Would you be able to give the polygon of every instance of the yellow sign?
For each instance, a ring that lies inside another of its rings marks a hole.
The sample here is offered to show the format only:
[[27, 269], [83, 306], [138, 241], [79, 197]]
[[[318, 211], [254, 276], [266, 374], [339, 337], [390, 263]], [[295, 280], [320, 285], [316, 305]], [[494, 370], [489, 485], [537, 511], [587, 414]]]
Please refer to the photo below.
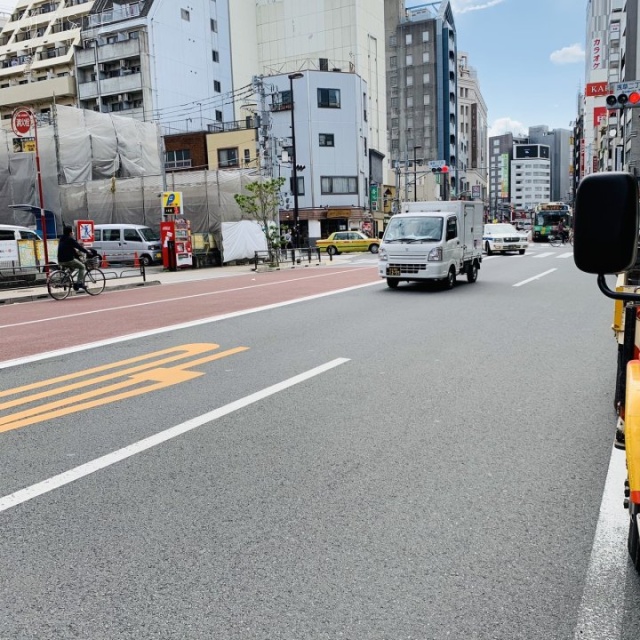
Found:
[[[125, 360], [7, 390], [0, 392], [0, 433], [8, 431], [137, 396], [153, 391], [157, 391], [205, 375], [192, 369], [207, 363], [246, 351], [248, 347], [237, 347], [214, 353], [220, 345], [208, 343], [199, 343], [178, 346]], [[19, 409], [11, 413], [5, 411], [12, 409]]]
[[162, 192], [162, 205], [164, 214], [181, 215], [182, 213], [182, 192]]

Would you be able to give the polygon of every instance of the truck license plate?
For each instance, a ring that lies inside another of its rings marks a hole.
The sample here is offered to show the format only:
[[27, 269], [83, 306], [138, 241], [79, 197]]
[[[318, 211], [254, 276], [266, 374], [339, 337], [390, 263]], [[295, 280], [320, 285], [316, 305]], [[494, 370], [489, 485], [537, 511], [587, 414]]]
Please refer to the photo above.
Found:
[[394, 266], [389, 266], [387, 269], [387, 275], [390, 276], [400, 276], [401, 272], [400, 267]]

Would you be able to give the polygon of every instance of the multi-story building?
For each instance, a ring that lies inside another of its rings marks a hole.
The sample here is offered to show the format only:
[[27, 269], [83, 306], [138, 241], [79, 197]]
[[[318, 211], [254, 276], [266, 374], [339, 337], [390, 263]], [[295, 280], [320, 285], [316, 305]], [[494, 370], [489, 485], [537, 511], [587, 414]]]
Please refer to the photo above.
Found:
[[[624, 7], [624, 17], [621, 19], [624, 25], [622, 44], [620, 73], [621, 81], [635, 81], [640, 80], [640, 9], [638, 0], [628, 0]], [[628, 109], [620, 132], [623, 139], [623, 150], [620, 164], [620, 168], [630, 172], [637, 176], [640, 175], [640, 121], [638, 117], [639, 109]]]
[[[276, 87], [270, 101], [273, 136], [282, 143], [273, 173], [287, 179], [283, 191], [283, 206], [280, 212], [280, 223], [293, 229], [298, 221], [298, 238], [304, 241], [307, 237], [311, 242], [335, 230], [352, 229], [371, 228], [371, 213], [369, 207], [369, 177], [372, 171], [369, 165], [369, 103], [367, 83], [356, 74], [333, 71], [304, 71], [291, 78], [287, 75], [272, 76], [269, 81]], [[296, 165], [298, 217], [296, 222], [293, 161]], [[295, 136], [295, 148], [292, 143], [291, 129], [293, 125]]]
[[411, 181], [411, 176], [418, 173], [411, 169], [414, 157], [427, 161], [443, 160], [451, 169], [451, 196], [457, 192], [458, 148], [458, 129], [457, 48], [455, 24], [449, 0], [431, 2], [406, 10], [404, 0], [385, 0], [385, 30], [387, 37], [387, 111], [389, 148], [392, 162], [397, 169], [397, 186], [402, 194], [401, 180]]
[[48, 113], [54, 101], [61, 105], [76, 106], [76, 87], [74, 68], [74, 48], [80, 44], [81, 23], [94, 6], [94, 0], [18, 0], [14, 10], [0, 33], [0, 117], [7, 120], [15, 107], [26, 103], [37, 113]]
[[510, 190], [511, 204], [514, 209], [520, 211], [533, 211], [538, 204], [550, 201], [551, 163], [549, 146], [540, 144], [514, 144], [513, 153], [513, 159], [511, 163], [511, 181]]
[[192, 0], [185, 6], [170, 0], [95, 0], [91, 12], [84, 18], [80, 44], [76, 54], [79, 107], [102, 112], [114, 112], [147, 121], [158, 121], [165, 132], [216, 130], [225, 122], [233, 121], [231, 61], [230, 54], [228, 5], [226, 1]]
[[[308, 70], [354, 72], [366, 82], [368, 89], [367, 93], [370, 137], [369, 143], [372, 148], [387, 156], [387, 124], [385, 74], [384, 0], [316, 0], [309, 2], [294, 0], [233, 0], [230, 4], [230, 25], [233, 67], [233, 83], [236, 88], [249, 84], [253, 75], [269, 76]], [[236, 119], [241, 119], [245, 116], [237, 110]], [[243, 101], [236, 101], [238, 110]]]
[[572, 145], [572, 131], [567, 129], [559, 129], [549, 130], [548, 126], [542, 125], [529, 128], [529, 143], [534, 144], [548, 145], [551, 172], [550, 181], [550, 201], [572, 203], [573, 195], [571, 176], [573, 158]]
[[480, 90], [477, 72], [468, 62], [468, 54], [458, 52], [458, 171], [459, 195], [471, 197], [488, 201], [487, 179], [488, 165], [488, 144], [487, 107]]
[[[622, 36], [625, 29], [623, 8], [626, 0], [588, 0], [587, 9], [585, 71], [586, 82], [581, 113], [582, 123], [580, 139], [574, 142], [579, 148], [579, 165], [573, 168], [579, 179], [588, 174], [602, 170], [610, 170], [615, 164], [616, 148], [622, 146], [622, 140], [616, 140], [619, 129], [618, 112], [607, 110], [605, 101], [608, 94], [610, 85], [620, 81], [621, 48]], [[614, 131], [613, 135], [609, 135], [609, 131]]]
[[527, 139], [522, 137], [516, 137], [511, 133], [507, 133], [489, 138], [489, 201], [491, 218], [501, 217], [502, 211], [509, 211], [511, 199], [511, 162], [513, 158], [514, 144], [526, 143]]

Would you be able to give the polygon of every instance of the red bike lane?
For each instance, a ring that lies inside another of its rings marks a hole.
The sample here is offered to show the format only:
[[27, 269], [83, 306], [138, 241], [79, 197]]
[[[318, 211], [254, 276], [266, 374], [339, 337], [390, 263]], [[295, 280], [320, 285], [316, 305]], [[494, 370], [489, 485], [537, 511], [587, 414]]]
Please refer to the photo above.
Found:
[[99, 296], [76, 295], [64, 301], [42, 300], [35, 302], [11, 304], [0, 308], [0, 330], [2, 337], [0, 361], [5, 361], [197, 320], [222, 316], [227, 314], [327, 293], [380, 281], [375, 267], [323, 267], [316, 270], [309, 269], [241, 274], [230, 277], [212, 277], [204, 279], [167, 282], [159, 285], [105, 292]]

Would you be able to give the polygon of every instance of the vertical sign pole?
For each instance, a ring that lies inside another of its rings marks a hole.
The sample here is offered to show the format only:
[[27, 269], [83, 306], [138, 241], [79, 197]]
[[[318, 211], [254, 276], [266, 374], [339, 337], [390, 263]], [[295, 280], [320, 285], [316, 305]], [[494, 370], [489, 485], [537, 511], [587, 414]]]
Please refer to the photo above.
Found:
[[45, 266], [45, 273], [49, 274], [49, 261], [47, 241], [46, 219], [45, 210], [41, 172], [39, 151], [37, 131], [37, 123], [34, 111], [29, 109], [30, 116], [31, 116], [34, 129], [35, 149], [35, 155], [37, 179], [39, 196], [40, 212], [44, 248]]

